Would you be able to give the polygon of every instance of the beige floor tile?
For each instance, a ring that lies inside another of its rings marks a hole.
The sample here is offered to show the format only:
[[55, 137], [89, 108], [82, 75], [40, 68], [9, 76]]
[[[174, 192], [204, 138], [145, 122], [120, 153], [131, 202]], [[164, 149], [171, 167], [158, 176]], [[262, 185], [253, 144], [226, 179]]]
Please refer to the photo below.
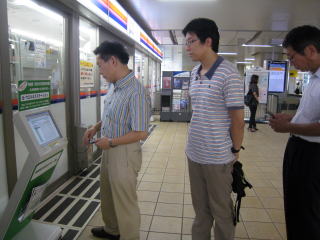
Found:
[[102, 219], [101, 209], [99, 207], [99, 209], [95, 214], [91, 220], [89, 221], [88, 226], [95, 226], [95, 227], [99, 226], [103, 226], [104, 224], [103, 220]]
[[192, 240], [192, 239], [191, 235], [182, 235], [182, 240]]
[[156, 168], [148, 167], [145, 172], [147, 174], [163, 174], [165, 173], [165, 169], [161, 168]]
[[140, 240], [147, 240], [148, 232], [144, 231], [140, 231]]
[[152, 219], [152, 216], [148, 215], [141, 215], [141, 223], [140, 230], [145, 231], [149, 231]]
[[181, 204], [175, 204], [161, 203], [157, 203], [155, 213], [154, 215], [161, 216], [179, 217], [182, 217], [182, 208], [183, 208]]
[[162, 192], [161, 191], [159, 197], [158, 202], [167, 203], [182, 204], [183, 202], [183, 194], [181, 193]]
[[254, 197], [245, 197], [243, 199], [242, 198], [241, 207], [248, 208], [263, 208], [263, 206], [259, 199], [260, 198]]
[[180, 240], [181, 235], [179, 234], [160, 233], [154, 232], [150, 232], [148, 236], [148, 240]]
[[254, 190], [256, 192], [257, 196], [262, 197], [281, 197], [280, 193], [277, 190], [277, 189], [269, 187], [255, 187]]
[[167, 183], [163, 183], [161, 189], [162, 192], [172, 192], [183, 193], [184, 191], [184, 186], [183, 184]]
[[165, 176], [168, 175], [180, 176], [184, 176], [185, 172], [185, 170], [183, 169], [166, 169]]
[[274, 223], [274, 224], [276, 227], [282, 238], [282, 239], [286, 240], [287, 239], [286, 230], [286, 225], [282, 223]]
[[156, 204], [157, 203], [149, 202], [139, 202], [140, 213], [142, 214], [149, 215], [153, 215], [154, 213], [155, 208]]
[[138, 189], [138, 190], [153, 191], [160, 191], [161, 187], [161, 183], [153, 182], [143, 182], [143, 181], [139, 184]]
[[264, 207], [265, 208], [280, 209], [284, 209], [284, 207], [283, 198], [281, 197], [274, 198], [268, 197], [260, 197], [260, 199]]
[[184, 176], [177, 176], [171, 175], [167, 175], [163, 178], [163, 182], [170, 183], [179, 183], [183, 184], [185, 180], [184, 181]]
[[138, 200], [140, 201], [144, 201], [157, 202], [159, 194], [159, 192], [145, 191], [137, 191], [138, 196]]
[[167, 164], [167, 162], [165, 161], [159, 161], [151, 160], [149, 165], [148, 166], [148, 167], [155, 168], [161, 168], [165, 169]]
[[191, 234], [191, 230], [194, 219], [190, 218], [183, 218], [183, 222], [182, 231], [183, 234]]
[[237, 222], [235, 233], [235, 237], [244, 238], [248, 238], [248, 235], [244, 226], [243, 222], [239, 222], [238, 224]]
[[278, 240], [282, 239], [282, 238], [276, 228], [272, 223], [268, 223], [250, 222], [244, 222], [245, 227], [250, 238], [259, 239]]
[[182, 218], [170, 217], [168, 217], [154, 216], [152, 222], [150, 230], [155, 232], [172, 233], [176, 233], [180, 234], [181, 230]]
[[271, 181], [265, 179], [261, 179], [261, 176], [257, 178], [248, 178], [248, 181], [252, 184], [254, 188], [259, 187], [274, 187], [271, 182]]
[[284, 210], [274, 209], [266, 209], [266, 210], [268, 213], [272, 221], [272, 222], [277, 223], [285, 223], [285, 221]]
[[183, 208], [183, 217], [193, 218], [195, 217], [195, 213], [192, 205], [190, 204], [185, 204]]
[[185, 194], [184, 195], [184, 204], [192, 204], [192, 201], [191, 194], [187, 194], [189, 193]]
[[271, 220], [266, 210], [265, 209], [249, 208], [241, 208], [240, 211], [241, 219], [242, 217], [243, 221], [247, 221], [264, 222], [271, 222]]
[[144, 174], [142, 178], [142, 181], [149, 182], [159, 182], [161, 183], [163, 179], [163, 174]]

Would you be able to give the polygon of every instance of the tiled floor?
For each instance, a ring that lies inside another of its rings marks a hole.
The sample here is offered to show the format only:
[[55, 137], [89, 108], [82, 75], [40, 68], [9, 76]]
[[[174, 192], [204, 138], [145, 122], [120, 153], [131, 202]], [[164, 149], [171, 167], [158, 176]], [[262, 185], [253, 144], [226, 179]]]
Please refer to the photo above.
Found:
[[[139, 178], [138, 192], [141, 215], [141, 240], [191, 240], [191, 227], [194, 216], [194, 212], [191, 201], [189, 180], [185, 155], [184, 151], [187, 134], [187, 123], [169, 123], [157, 122], [157, 126], [143, 146], [143, 163]], [[245, 131], [244, 145], [247, 149], [241, 152], [240, 160], [244, 165], [245, 174], [254, 187], [252, 190], [247, 191], [247, 197], [242, 200], [241, 220], [236, 229], [236, 239], [286, 239], [284, 220], [282, 194], [283, 196], [281, 175], [283, 154], [288, 135], [273, 133], [269, 125], [258, 125], [259, 131], [253, 133]], [[102, 225], [101, 214], [99, 210], [85, 229], [79, 239], [95, 239], [90, 232], [91, 227]]]

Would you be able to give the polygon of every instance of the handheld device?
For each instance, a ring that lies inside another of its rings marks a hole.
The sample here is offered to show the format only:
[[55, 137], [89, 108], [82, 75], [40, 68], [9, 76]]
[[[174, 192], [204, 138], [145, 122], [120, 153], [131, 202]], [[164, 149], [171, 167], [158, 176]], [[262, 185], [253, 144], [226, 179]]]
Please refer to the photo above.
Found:
[[93, 138], [92, 137], [89, 141], [90, 144], [94, 144], [96, 141], [97, 140]]

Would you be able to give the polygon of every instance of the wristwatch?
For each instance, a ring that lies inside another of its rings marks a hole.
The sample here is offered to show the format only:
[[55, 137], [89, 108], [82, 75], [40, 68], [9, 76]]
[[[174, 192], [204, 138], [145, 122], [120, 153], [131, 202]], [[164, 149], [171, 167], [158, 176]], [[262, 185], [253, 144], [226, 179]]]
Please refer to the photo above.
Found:
[[242, 146], [241, 145], [240, 149], [236, 149], [233, 147], [231, 147], [231, 151], [232, 153], [236, 153], [240, 152], [241, 149], [246, 149]]
[[113, 139], [109, 139], [109, 146], [112, 148], [116, 147], [116, 145], [113, 145], [112, 140]]

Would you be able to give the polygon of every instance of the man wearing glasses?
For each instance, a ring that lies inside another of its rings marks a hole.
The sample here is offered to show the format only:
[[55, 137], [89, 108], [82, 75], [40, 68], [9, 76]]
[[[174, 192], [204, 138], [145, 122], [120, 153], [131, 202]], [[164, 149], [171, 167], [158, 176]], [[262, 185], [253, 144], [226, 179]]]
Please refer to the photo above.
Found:
[[[133, 72], [129, 70], [127, 64], [129, 60], [129, 55], [122, 44], [115, 42], [109, 42], [105, 41], [96, 48], [94, 52], [97, 56], [97, 63], [101, 75], [111, 84], [107, 95], [104, 102], [104, 110], [101, 121], [86, 131], [83, 139], [85, 144], [95, 143], [97, 147], [103, 150], [100, 173], [100, 184], [101, 210], [104, 226], [95, 228], [94, 227], [91, 231], [94, 236], [111, 240], [116, 240], [120, 239], [120, 234], [122, 240], [139, 240], [140, 218], [136, 189], [137, 185], [137, 178], [142, 162], [142, 155], [140, 141], [147, 137], [149, 121], [151, 112], [150, 103], [150, 99], [147, 94], [146, 90], [142, 85], [135, 77]], [[101, 138], [92, 141], [93, 136], [101, 129]]]
[[192, 201], [195, 212], [195, 217], [192, 228], [192, 240], [211, 240], [211, 229], [215, 220], [214, 239], [219, 240], [230, 240], [234, 239], [235, 226], [233, 220], [233, 205], [231, 197], [232, 187], [232, 177], [233, 163], [238, 159], [244, 132], [244, 101], [243, 82], [233, 64], [217, 55], [219, 44], [219, 33], [215, 22], [209, 19], [199, 18], [191, 21], [183, 30], [186, 40], [186, 51], [193, 61], [200, 61], [199, 65], [194, 68], [191, 75], [190, 92], [193, 113], [190, 125], [186, 150], [188, 161]]
[[320, 29], [312, 26], [301, 26], [291, 30], [284, 39], [283, 46], [286, 49], [288, 58], [294, 67], [302, 71], [310, 71], [311, 77], [300, 102], [299, 107], [295, 115], [283, 114], [275, 114], [273, 119], [270, 119], [270, 126], [277, 132], [286, 133], [290, 133], [290, 137], [287, 144], [284, 157], [283, 172], [284, 201], [287, 237], [288, 240], [315, 239], [320, 239]]

